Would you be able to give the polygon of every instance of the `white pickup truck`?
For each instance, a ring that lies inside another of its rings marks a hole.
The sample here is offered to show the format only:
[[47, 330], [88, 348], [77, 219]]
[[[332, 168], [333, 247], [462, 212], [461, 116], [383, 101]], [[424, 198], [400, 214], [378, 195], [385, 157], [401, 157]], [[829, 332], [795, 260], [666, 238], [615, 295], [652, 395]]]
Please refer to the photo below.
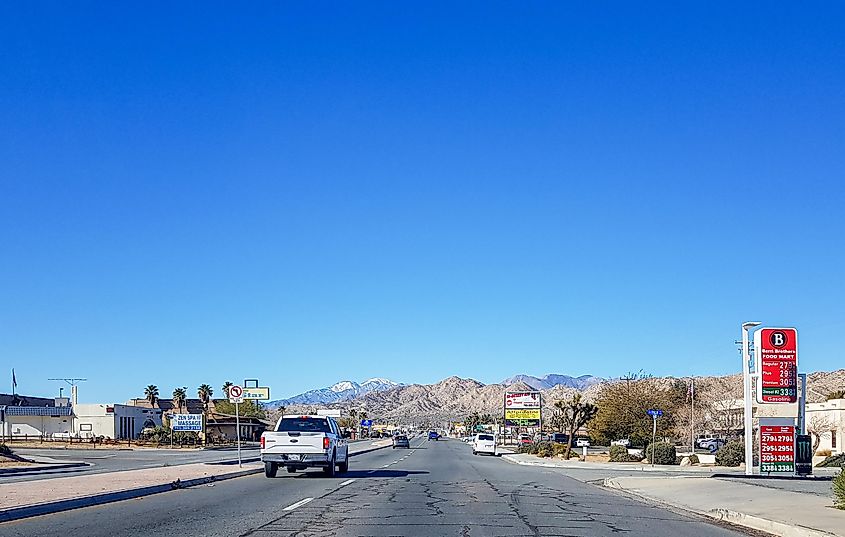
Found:
[[320, 467], [327, 476], [334, 477], [336, 472], [345, 473], [349, 465], [348, 442], [341, 434], [336, 422], [331, 417], [310, 415], [284, 415], [278, 421], [274, 431], [263, 432], [260, 442], [261, 459], [264, 464], [266, 477], [270, 478], [275, 477], [279, 467], [283, 466], [291, 473], [310, 467]]

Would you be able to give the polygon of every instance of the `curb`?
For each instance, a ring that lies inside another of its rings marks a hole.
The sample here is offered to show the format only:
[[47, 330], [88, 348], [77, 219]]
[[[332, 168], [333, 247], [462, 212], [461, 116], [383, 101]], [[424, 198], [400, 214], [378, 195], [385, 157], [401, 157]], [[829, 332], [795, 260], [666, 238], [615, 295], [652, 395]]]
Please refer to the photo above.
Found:
[[[41, 504], [13, 508], [0, 512], [0, 523], [76, 509], [142, 497], [184, 488], [256, 474], [262, 473], [264, 468], [258, 468], [225, 474], [218, 476], [205, 477], [150, 486], [71, 499]], [[386, 445], [348, 454], [352, 457], [390, 447]], [[74, 466], [81, 465], [86, 465], [86, 463], [74, 463]], [[232, 464], [227, 461], [219, 464]]]
[[70, 463], [54, 464], [42, 467], [26, 467], [14, 468], [0, 469], [0, 476], [17, 475], [24, 475], [35, 474], [55, 470], [62, 470], [71, 468], [84, 467], [89, 466], [89, 463], [79, 462], [74, 463]]
[[5, 522], [80, 508], [126, 500], [183, 488], [191, 487], [217, 481], [221, 481], [263, 472], [263, 468], [240, 471], [223, 475], [198, 478], [183, 481], [179, 480], [165, 484], [155, 485], [122, 491], [101, 494], [29, 506], [13, 508], [0, 512], [0, 522]]
[[696, 509], [680, 504], [666, 502], [665, 500], [655, 498], [624, 488], [613, 478], [605, 478], [602, 484], [605, 488], [609, 488], [652, 504], [663, 505], [714, 520], [748, 528], [783, 537], [831, 537], [835, 534], [802, 526], [796, 526], [723, 508], [706, 511]]

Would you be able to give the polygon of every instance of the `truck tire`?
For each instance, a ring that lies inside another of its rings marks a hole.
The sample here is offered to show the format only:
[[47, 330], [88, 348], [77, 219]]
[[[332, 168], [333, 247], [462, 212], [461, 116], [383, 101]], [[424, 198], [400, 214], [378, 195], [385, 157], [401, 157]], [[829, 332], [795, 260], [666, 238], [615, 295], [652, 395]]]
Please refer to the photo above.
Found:
[[323, 468], [324, 474], [328, 477], [332, 477], [332, 478], [336, 476], [336, 454], [333, 453], [332, 457], [327, 467]]
[[349, 467], [349, 463], [348, 454], [346, 460], [341, 463], [338, 464], [338, 471], [341, 473], [345, 473], [347, 472]]
[[278, 464], [275, 462], [265, 462], [264, 464], [265, 476], [268, 478], [272, 478], [276, 477], [278, 469]]
[[288, 466], [287, 465], [286, 469], [288, 473], [296, 473], [297, 469], [296, 467]]

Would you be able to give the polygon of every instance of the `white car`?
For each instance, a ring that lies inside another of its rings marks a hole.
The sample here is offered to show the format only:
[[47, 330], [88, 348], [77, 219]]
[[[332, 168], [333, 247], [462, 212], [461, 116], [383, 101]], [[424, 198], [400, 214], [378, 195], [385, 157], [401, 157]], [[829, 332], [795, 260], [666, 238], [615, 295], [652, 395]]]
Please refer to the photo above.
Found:
[[588, 447], [591, 445], [589, 439], [584, 438], [580, 438], [576, 440], [576, 446], [579, 447]]
[[487, 433], [479, 433], [474, 436], [472, 445], [473, 449], [473, 455], [476, 455], [480, 453], [487, 453], [492, 455], [496, 455], [495, 439], [494, 435]]
[[625, 447], [629, 447], [631, 443], [629, 439], [619, 439], [621, 440], [617, 440], [611, 441], [611, 446], [616, 445], [624, 446]]

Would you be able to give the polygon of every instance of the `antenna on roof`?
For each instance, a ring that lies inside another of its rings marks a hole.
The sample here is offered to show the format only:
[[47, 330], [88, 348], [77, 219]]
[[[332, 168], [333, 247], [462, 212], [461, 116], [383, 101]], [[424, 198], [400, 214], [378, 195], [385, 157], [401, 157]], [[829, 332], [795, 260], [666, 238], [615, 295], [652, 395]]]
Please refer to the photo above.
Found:
[[71, 386], [71, 406], [74, 407], [77, 405], [78, 399], [77, 384], [88, 380], [84, 378], [50, 378], [47, 380], [54, 381], [63, 381]]

